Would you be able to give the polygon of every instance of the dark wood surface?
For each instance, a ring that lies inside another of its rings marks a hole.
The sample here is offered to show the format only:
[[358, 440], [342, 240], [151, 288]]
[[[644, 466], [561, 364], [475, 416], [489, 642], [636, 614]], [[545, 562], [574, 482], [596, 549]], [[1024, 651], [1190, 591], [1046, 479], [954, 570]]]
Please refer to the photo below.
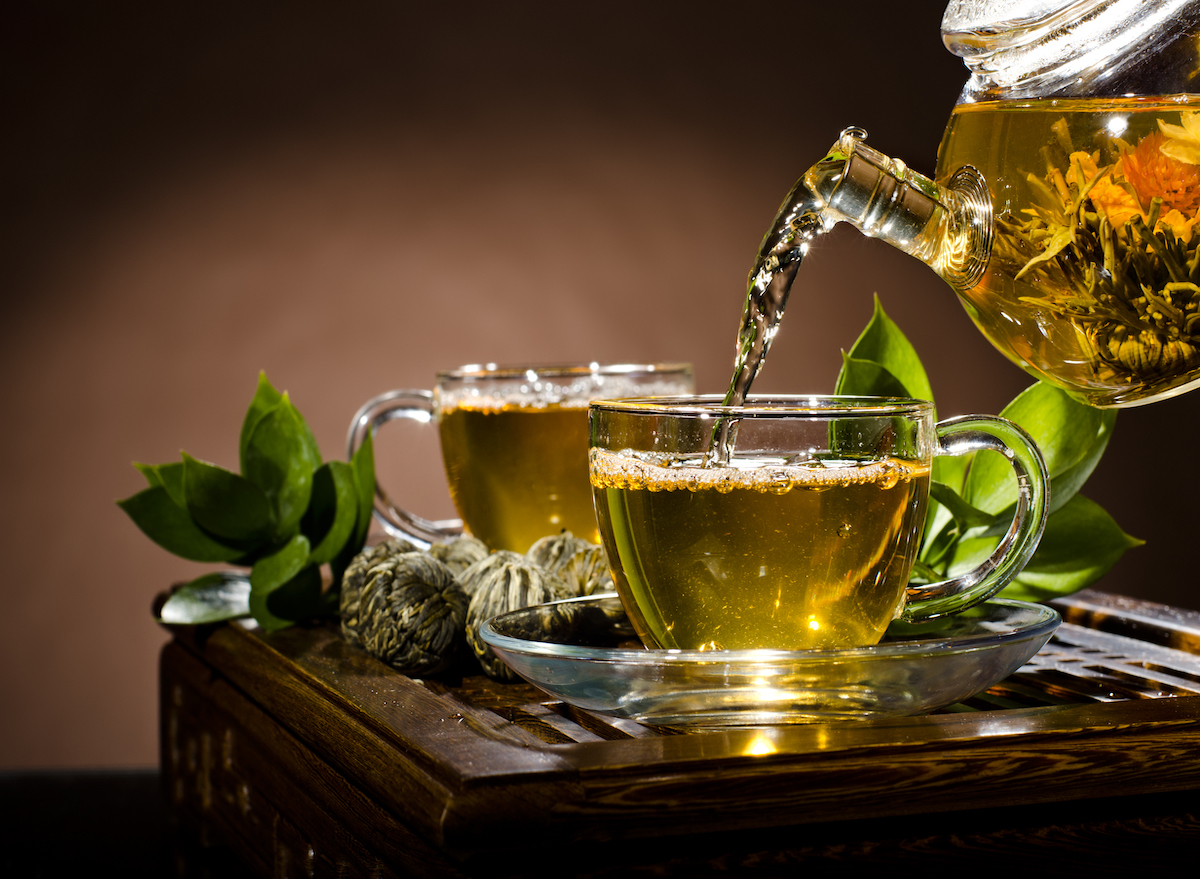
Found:
[[162, 654], [163, 773], [170, 803], [202, 842], [230, 845], [259, 875], [492, 875], [791, 875], [798, 865], [908, 860], [935, 865], [1001, 851], [1012, 867], [1065, 858], [1100, 875], [1128, 864], [1166, 863], [1200, 844], [1200, 661], [1192, 654], [1200, 639], [1199, 615], [1088, 592], [1060, 604], [1067, 624], [1034, 662], [971, 703], [922, 717], [799, 725], [768, 730], [680, 734], [579, 712], [526, 685], [500, 685], [481, 677], [419, 681], [400, 674], [346, 644], [332, 627], [295, 628], [268, 635], [236, 626], [180, 631]]

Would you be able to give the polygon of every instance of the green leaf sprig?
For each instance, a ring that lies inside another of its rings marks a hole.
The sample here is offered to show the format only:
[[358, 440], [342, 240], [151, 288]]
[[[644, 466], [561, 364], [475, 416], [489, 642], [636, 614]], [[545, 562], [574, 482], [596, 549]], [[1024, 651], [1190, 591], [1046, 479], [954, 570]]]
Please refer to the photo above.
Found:
[[[1039, 382], [1020, 393], [1000, 414], [1024, 428], [1042, 450], [1051, 479], [1049, 516], [1039, 547], [1021, 574], [1000, 593], [1005, 597], [1042, 602], [1083, 589], [1103, 577], [1127, 550], [1145, 542], [1125, 533], [1108, 513], [1078, 492], [1098, 463], [1112, 435], [1117, 411], [1088, 407], [1050, 384]], [[996, 453], [977, 453], [966, 457], [936, 457], [933, 467], [930, 507], [913, 577], [928, 582], [960, 574], [977, 565], [994, 550], [1011, 522], [1018, 488], [1010, 466]], [[931, 385], [914, 347], [886, 314], [876, 296], [873, 318], [843, 360], [835, 392], [856, 395], [898, 395], [933, 401]]]
[[[280, 629], [295, 622], [335, 612], [342, 573], [364, 545], [372, 514], [374, 489], [373, 443], [369, 435], [350, 461], [322, 461], [316, 442], [307, 424], [286, 393], [278, 392], [263, 373], [243, 421], [239, 441], [240, 474], [182, 453], [181, 461], [157, 465], [134, 464], [146, 479], [149, 487], [117, 504], [150, 539], [173, 554], [198, 562], [225, 562], [250, 568], [248, 574], [228, 573], [203, 575], [175, 592], [163, 606], [160, 617], [164, 622], [194, 624], [251, 615], [266, 630]], [[322, 565], [330, 569], [332, 588], [323, 591]]]

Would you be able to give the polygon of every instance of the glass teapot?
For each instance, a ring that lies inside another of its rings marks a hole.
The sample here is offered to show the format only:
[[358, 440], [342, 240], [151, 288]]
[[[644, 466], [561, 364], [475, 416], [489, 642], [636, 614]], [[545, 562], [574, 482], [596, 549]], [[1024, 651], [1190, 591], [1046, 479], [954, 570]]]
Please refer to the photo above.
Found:
[[864, 131], [850, 128], [800, 183], [819, 204], [824, 229], [844, 220], [928, 263], [955, 289], [972, 320], [997, 348], [1021, 367], [1096, 407], [1147, 404], [1200, 386], [1200, 94], [1189, 93], [1200, 81], [1200, 2], [1191, 0], [955, 0], [945, 12], [942, 28], [945, 45], [964, 59], [971, 73], [946, 129], [938, 154], [936, 183], [866, 145]]

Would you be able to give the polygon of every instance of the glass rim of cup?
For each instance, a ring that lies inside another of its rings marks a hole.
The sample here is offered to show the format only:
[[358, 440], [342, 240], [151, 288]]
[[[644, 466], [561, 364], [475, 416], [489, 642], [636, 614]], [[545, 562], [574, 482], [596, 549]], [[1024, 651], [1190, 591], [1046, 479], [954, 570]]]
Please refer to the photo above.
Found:
[[589, 409], [616, 413], [709, 418], [731, 416], [742, 418], [838, 418], [871, 417], [932, 413], [935, 405], [930, 401], [907, 397], [822, 394], [775, 394], [753, 395], [743, 405], [726, 405], [722, 395], [701, 394], [695, 395], [652, 396], [615, 399], [598, 399], [590, 402]]
[[528, 379], [531, 373], [538, 378], [552, 378], [619, 375], [623, 376], [692, 374], [694, 367], [692, 363], [683, 361], [673, 361], [638, 363], [606, 363], [591, 361], [592, 362], [533, 364], [526, 365], [489, 363], [464, 365], [453, 369], [438, 370], [436, 374], [438, 380], [513, 379]]

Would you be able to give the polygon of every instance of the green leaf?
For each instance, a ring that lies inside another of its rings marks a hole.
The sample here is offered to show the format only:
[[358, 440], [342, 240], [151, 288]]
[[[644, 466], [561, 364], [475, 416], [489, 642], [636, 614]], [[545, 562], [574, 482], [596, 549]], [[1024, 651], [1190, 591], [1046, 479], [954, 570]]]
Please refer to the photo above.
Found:
[[145, 477], [149, 487], [165, 487], [158, 471], [158, 465], [151, 465], [138, 462], [133, 462], [133, 466]]
[[951, 456], [946, 455], [934, 457], [932, 471], [932, 480], [946, 486], [961, 495], [963, 491], [967, 475], [973, 456], [969, 455]]
[[[1040, 545], [1028, 565], [1003, 595], [1041, 601], [1087, 587], [1104, 575], [1127, 549], [1143, 542], [1124, 533], [1104, 510], [1078, 494], [1105, 451], [1115, 425], [1116, 411], [1093, 409], [1070, 398], [1064, 392], [1039, 382], [1019, 395], [1001, 414], [1029, 431], [1045, 457], [1051, 481], [1049, 517]], [[955, 577], [978, 565], [994, 551], [1007, 527], [1016, 495], [1016, 482], [1008, 461], [996, 453], [955, 457], [941, 456], [934, 460], [929, 510], [919, 561], [927, 575], [942, 570]], [[844, 359], [837, 383], [838, 394], [899, 395], [932, 399], [928, 381], [914, 349], [883, 311], [877, 296], [874, 318]], [[1032, 267], [1051, 258], [1065, 244], [1052, 240], [1046, 253], [1029, 263]]]
[[928, 509], [920, 559], [933, 565], [946, 550], [948, 537], [945, 533], [947, 528], [957, 522], [951, 511], [937, 500], [938, 493], [946, 489], [961, 498], [964, 483], [973, 455], [956, 456], [938, 456], [933, 459], [931, 478], [931, 500]]
[[283, 396], [271, 385], [265, 373], [260, 371], [256, 392], [244, 417], [239, 440], [239, 460], [243, 473], [245, 472], [245, 454], [249, 439], [259, 420], [269, 411], [279, 404]]
[[365, 544], [373, 516], [375, 491], [375, 484], [373, 450], [373, 437], [369, 432], [350, 462], [356, 488], [358, 506], [354, 533], [351, 539], [331, 563], [331, 567], [335, 584], [340, 583], [341, 575]]
[[251, 567], [259, 560], [274, 553], [283, 545], [279, 542], [264, 539], [253, 543], [242, 544], [243, 555], [233, 560], [234, 564], [243, 567]]
[[157, 485], [116, 503], [149, 538], [165, 550], [188, 560], [200, 562], [230, 562], [239, 557], [243, 550], [225, 544], [215, 539], [200, 528], [186, 510], [175, 503], [165, 487]]
[[[1107, 512], [1082, 495], [1077, 495], [1049, 518], [1037, 550], [1020, 574], [1001, 593], [1002, 597], [1041, 601], [1069, 594], [1092, 585], [1104, 575], [1129, 548], [1140, 545], [1144, 542], [1123, 532]], [[949, 570], [952, 576], [960, 575], [986, 559], [999, 543], [1000, 536], [994, 533], [969, 535], [957, 543]]]
[[1105, 451], [1112, 436], [1118, 411], [1114, 409], [1091, 410], [1100, 415], [1099, 422], [1090, 447], [1083, 451], [1077, 463], [1062, 470], [1056, 474], [1052, 472], [1049, 512], [1053, 513], [1075, 497], [1095, 469]]
[[984, 512], [972, 506], [965, 501], [950, 487], [939, 483], [932, 483], [931, 488], [931, 497], [944, 507], [959, 525], [961, 532], [973, 527], [993, 525], [997, 517]]
[[1027, 565], [1012, 583], [1001, 592], [1002, 597], [1036, 601], [1046, 601], [1090, 586], [1106, 574], [1128, 549], [1142, 545], [1143, 541], [1124, 532], [1103, 508], [1080, 494], [1076, 496], [1048, 520], [1044, 534], [1037, 550]]
[[1002, 535], [975, 533], [960, 537], [947, 555], [945, 568], [949, 577], [956, 577], [979, 565], [996, 549]]
[[303, 533], [315, 544], [310, 556], [310, 563], [318, 565], [330, 562], [339, 555], [354, 535], [358, 516], [358, 495], [352, 464], [334, 461], [325, 464], [314, 473], [311, 500], [302, 524]]
[[[961, 497], [967, 473], [973, 455], [951, 456], [942, 455], [934, 457], [931, 473], [931, 483], [943, 486]], [[935, 496], [931, 504], [927, 519], [926, 537], [938, 534], [954, 517], [937, 502]]]
[[329, 615], [337, 612], [339, 605], [335, 592], [322, 592], [322, 577], [318, 566], [308, 565], [266, 597], [265, 606], [256, 616], [257, 622], [269, 631], [274, 631], [300, 621]]
[[[928, 377], [914, 348], [898, 327], [884, 312], [877, 294], [873, 317], [849, 352], [849, 359], [874, 362], [897, 380], [905, 390], [904, 395], [930, 401], [934, 399]], [[836, 390], [838, 394], [867, 393], [863, 391], [843, 389], [842, 378], [840, 374]]]
[[251, 588], [249, 603], [252, 614], [259, 624], [270, 631], [293, 623], [298, 617], [294, 616], [289, 617], [279, 616], [274, 613], [275, 605], [270, 601], [272, 594], [283, 587], [295, 578], [307, 567], [317, 568], [309, 565], [310, 545], [308, 540], [303, 534], [297, 534], [280, 549], [256, 562], [251, 570], [250, 577]]
[[241, 476], [212, 464], [195, 459], [183, 453], [183, 483], [187, 509], [196, 524], [217, 537], [250, 543], [269, 539], [274, 530], [274, 517], [268, 497], [258, 486]]
[[836, 391], [838, 395], [908, 397], [913, 396], [899, 379], [883, 366], [873, 361], [855, 358], [843, 352], [843, 363], [839, 376]]
[[938, 504], [937, 509], [940, 516], [944, 517], [945, 522], [934, 529], [927, 528], [926, 534], [923, 540], [918, 559], [925, 566], [932, 569], [938, 569], [947, 558], [952, 558], [958, 544], [961, 534], [953, 518], [945, 508]]
[[166, 624], [189, 625], [199, 625], [249, 616], [250, 581], [244, 574], [229, 572], [218, 572], [204, 575], [179, 588], [167, 599], [160, 612], [160, 621]]
[[[908, 397], [907, 391], [901, 383], [884, 368], [873, 362], [853, 359], [843, 353], [843, 367], [839, 377], [840, 393], [855, 395]], [[829, 441], [831, 451], [852, 456], [874, 451], [878, 442], [890, 436], [891, 432], [886, 424], [880, 423], [872, 436], [864, 432], [862, 422], [851, 419], [847, 421], [832, 421]]]
[[274, 590], [297, 574], [308, 562], [310, 551], [310, 543], [305, 535], [297, 534], [284, 545], [271, 554], [257, 561], [251, 571], [250, 579], [253, 595], [262, 596]]
[[[1075, 401], [1064, 392], [1048, 384], [1038, 382], [1019, 394], [1000, 414], [1024, 428], [1041, 450], [1051, 479], [1050, 512], [1055, 511], [1071, 499], [1090, 475], [1107, 445], [1115, 419], [1115, 412], [1106, 412]], [[976, 454], [967, 478], [963, 496], [970, 504], [989, 513], [998, 514], [1015, 504], [1017, 489], [1010, 464], [1000, 454]]]
[[[835, 387], [838, 394], [881, 396], [899, 396], [933, 400], [932, 390], [923, 366], [915, 350], [899, 328], [883, 311], [880, 299], [876, 295], [874, 316], [848, 354], [843, 351], [843, 364]], [[934, 459], [932, 480], [947, 486], [954, 492], [961, 492], [970, 457], [951, 458], [942, 456]], [[936, 540], [944, 552], [946, 540], [937, 540], [954, 520], [953, 515], [933, 498], [927, 515], [923, 559]], [[835, 443], [839, 440], [835, 433], [832, 439]]]
[[[259, 380], [255, 395], [251, 402], [243, 421], [239, 442], [239, 463], [243, 474], [246, 474], [246, 453], [250, 438], [258, 424], [269, 412], [288, 400], [286, 393], [281, 393], [272, 386], [264, 372], [260, 372]], [[315, 438], [302, 416], [300, 419], [307, 442], [317, 460], [316, 466], [320, 464], [320, 453]]]
[[174, 462], [158, 465], [148, 465], [135, 462], [134, 466], [143, 474], [151, 486], [160, 486], [166, 489], [174, 502], [179, 506], [185, 508], [186, 504], [183, 486], [183, 462]]
[[259, 418], [246, 439], [242, 459], [243, 475], [263, 491], [270, 502], [274, 514], [277, 538], [285, 538], [294, 533], [308, 505], [312, 487], [313, 472], [320, 464], [320, 457], [302, 417], [284, 394], [280, 402]]
[[355, 535], [355, 541], [360, 548], [365, 542], [373, 516], [376, 485], [373, 452], [373, 435], [368, 434], [360, 447], [355, 453], [351, 462], [358, 491], [359, 507]]

